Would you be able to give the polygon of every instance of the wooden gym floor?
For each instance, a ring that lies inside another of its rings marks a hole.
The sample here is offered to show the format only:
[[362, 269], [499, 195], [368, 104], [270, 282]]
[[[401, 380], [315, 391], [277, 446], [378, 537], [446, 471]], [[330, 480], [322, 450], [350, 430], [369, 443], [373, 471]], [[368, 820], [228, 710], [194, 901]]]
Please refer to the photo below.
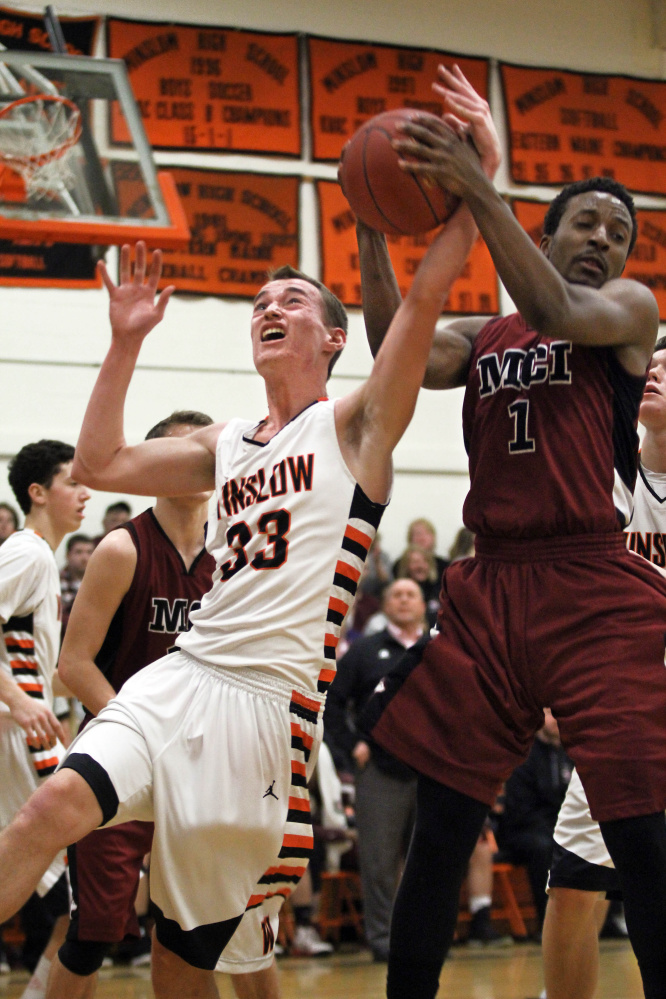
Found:
[[[542, 988], [541, 949], [536, 944], [516, 944], [512, 947], [488, 947], [481, 951], [456, 946], [442, 974], [439, 999], [537, 999]], [[384, 999], [385, 966], [372, 963], [368, 951], [343, 950], [331, 957], [318, 959], [298, 958], [281, 958], [279, 964], [283, 999]], [[601, 941], [601, 976], [599, 994], [604, 999], [638, 999], [642, 994], [639, 974], [633, 954], [627, 941]], [[101, 971], [97, 996], [101, 999], [152, 999], [149, 969], [112, 968]], [[19, 999], [28, 977], [24, 972], [0, 977], [0, 999]], [[233, 999], [233, 991], [227, 977], [219, 975], [218, 982], [221, 999]]]

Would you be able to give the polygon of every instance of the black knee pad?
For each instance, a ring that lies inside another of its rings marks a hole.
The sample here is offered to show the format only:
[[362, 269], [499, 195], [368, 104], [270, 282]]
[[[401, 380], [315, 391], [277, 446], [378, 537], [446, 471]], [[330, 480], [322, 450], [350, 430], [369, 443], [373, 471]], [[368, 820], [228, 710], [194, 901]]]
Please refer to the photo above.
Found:
[[84, 977], [90, 976], [99, 970], [110, 946], [108, 942], [68, 940], [68, 938], [59, 949], [58, 956], [63, 966], [72, 973]]

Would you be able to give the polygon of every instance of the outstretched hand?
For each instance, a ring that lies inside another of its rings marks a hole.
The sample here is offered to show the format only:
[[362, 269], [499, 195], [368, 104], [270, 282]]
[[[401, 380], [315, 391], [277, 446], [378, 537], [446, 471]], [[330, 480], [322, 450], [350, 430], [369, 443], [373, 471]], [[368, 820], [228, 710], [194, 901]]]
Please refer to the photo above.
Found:
[[98, 263], [98, 271], [109, 294], [110, 302], [110, 320], [114, 337], [141, 341], [163, 318], [167, 304], [175, 288], [169, 285], [155, 298], [162, 269], [162, 255], [160, 249], [153, 252], [148, 267], [146, 243], [139, 241], [136, 245], [134, 269], [132, 273], [129, 245], [123, 245], [120, 254], [120, 283], [115, 285], [103, 261]]
[[434, 82], [431, 87], [444, 101], [448, 111], [443, 114], [443, 120], [462, 137], [469, 136], [472, 140], [480, 158], [483, 171], [492, 180], [501, 162], [501, 149], [499, 140], [487, 101], [478, 94], [466, 78], [458, 65], [454, 65], [451, 71], [441, 64], [438, 68], [439, 82]]
[[393, 145], [400, 155], [400, 167], [406, 171], [438, 183], [452, 193], [465, 198], [481, 180], [492, 179], [500, 162], [500, 144], [487, 102], [477, 93], [456, 65], [451, 71], [440, 65], [439, 72], [442, 82], [433, 84], [434, 89], [442, 96], [448, 109], [441, 118], [418, 113], [410, 120], [398, 126], [402, 136], [393, 140]]

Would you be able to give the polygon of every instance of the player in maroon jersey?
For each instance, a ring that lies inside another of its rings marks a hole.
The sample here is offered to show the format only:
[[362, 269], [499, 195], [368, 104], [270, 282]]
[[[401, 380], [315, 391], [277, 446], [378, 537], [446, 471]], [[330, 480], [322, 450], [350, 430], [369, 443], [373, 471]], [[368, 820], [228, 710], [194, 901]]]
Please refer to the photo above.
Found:
[[[576, 764], [623, 886], [629, 931], [649, 999], [666, 997], [666, 757], [665, 582], [655, 568], [626, 551], [622, 531], [636, 474], [638, 408], [658, 328], [657, 302], [644, 285], [620, 277], [638, 232], [633, 201], [621, 185], [601, 177], [569, 186], [550, 204], [540, 253], [476, 163], [471, 147], [452, 133], [417, 118], [397, 142], [405, 170], [446, 187], [466, 201], [519, 313], [489, 321], [463, 319], [449, 325], [435, 340], [425, 384], [436, 389], [466, 385], [463, 426], [472, 483], [464, 508], [465, 525], [476, 534], [476, 557], [453, 564], [444, 574], [438, 636], [408, 655], [374, 701], [366, 722], [376, 741], [420, 772], [416, 829], [393, 918], [388, 983], [389, 999], [428, 999], [436, 994], [440, 969], [455, 930], [460, 883], [484, 818], [501, 782], [524, 759], [547, 705], [557, 718], [565, 746]], [[359, 228], [366, 322], [374, 351], [399, 297], [383, 237]], [[442, 90], [453, 78], [442, 69]]]
[[[203, 546], [209, 492], [175, 499], [158, 498], [154, 506], [108, 534], [95, 549], [79, 591], [59, 661], [59, 675], [87, 708], [86, 719], [97, 714], [132, 674], [169, 651], [179, 633], [189, 628], [189, 614], [210, 586], [215, 561]], [[53, 965], [46, 999], [92, 999], [97, 985], [97, 973], [109, 948], [129, 935], [139, 935], [134, 905], [143, 859], [152, 847], [153, 823], [133, 822], [95, 831], [68, 849], [74, 904], [67, 939]], [[211, 418], [201, 413], [181, 410], [156, 425], [145, 439], [185, 435], [212, 423]], [[231, 976], [238, 995], [270, 996], [277, 987], [274, 967], [259, 972]]]

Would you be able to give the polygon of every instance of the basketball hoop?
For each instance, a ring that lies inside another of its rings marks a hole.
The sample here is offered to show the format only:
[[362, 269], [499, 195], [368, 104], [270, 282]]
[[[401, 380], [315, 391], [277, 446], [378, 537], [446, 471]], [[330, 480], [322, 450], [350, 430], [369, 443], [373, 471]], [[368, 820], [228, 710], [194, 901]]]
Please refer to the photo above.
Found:
[[72, 199], [67, 188], [67, 182], [70, 178], [67, 153], [78, 143], [82, 130], [81, 112], [73, 101], [56, 95], [39, 94], [18, 99], [0, 108], [0, 163], [21, 175], [24, 181], [27, 196], [45, 197], [51, 200], [61, 197], [70, 208]]

